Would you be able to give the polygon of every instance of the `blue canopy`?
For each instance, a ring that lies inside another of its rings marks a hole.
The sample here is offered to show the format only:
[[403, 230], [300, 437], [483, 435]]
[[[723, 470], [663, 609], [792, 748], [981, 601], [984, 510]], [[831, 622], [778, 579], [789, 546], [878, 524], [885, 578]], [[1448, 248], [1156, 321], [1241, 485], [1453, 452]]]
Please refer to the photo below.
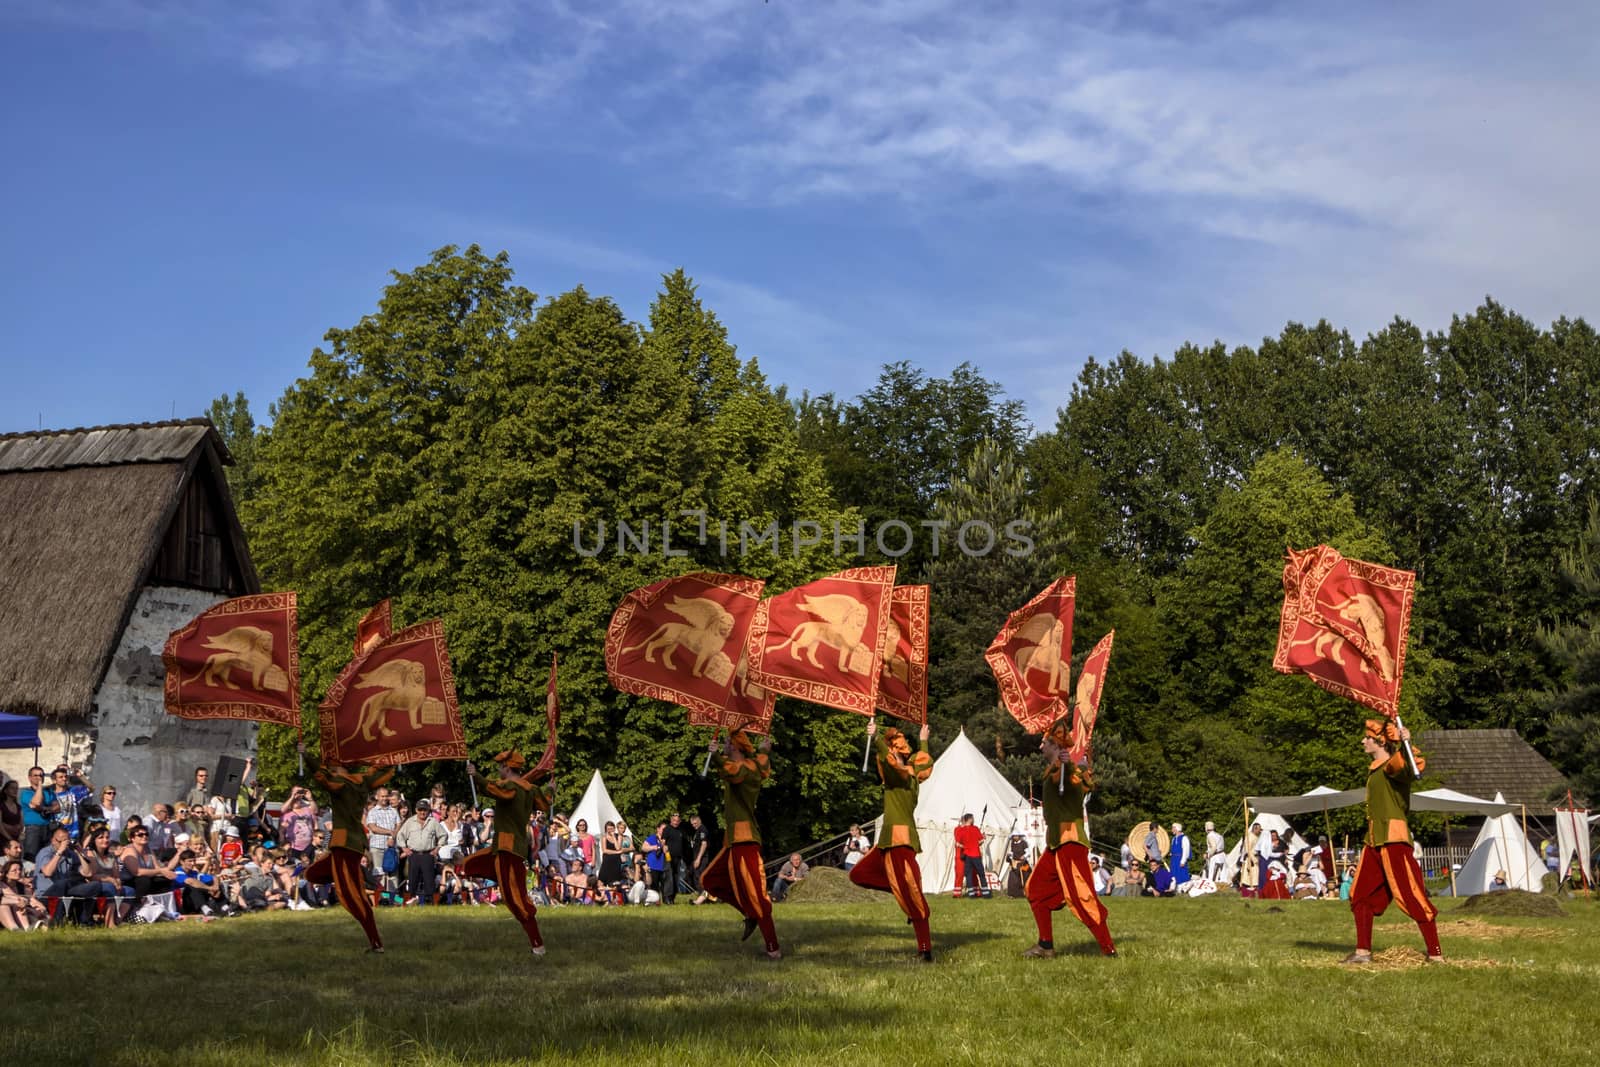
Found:
[[39, 721], [38, 717], [0, 713], [0, 749], [35, 748], [43, 747], [38, 731]]

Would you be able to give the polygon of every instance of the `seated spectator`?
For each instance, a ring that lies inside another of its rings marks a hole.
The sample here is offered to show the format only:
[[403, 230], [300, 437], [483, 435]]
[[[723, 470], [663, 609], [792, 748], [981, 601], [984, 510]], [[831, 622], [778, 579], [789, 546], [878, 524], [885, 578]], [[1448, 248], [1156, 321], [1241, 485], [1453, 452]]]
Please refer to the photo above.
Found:
[[1112, 879], [1110, 873], [1106, 868], [1099, 855], [1091, 854], [1090, 859], [1091, 870], [1093, 878], [1096, 895], [1109, 895], [1112, 887]]
[[222, 886], [211, 869], [210, 858], [201, 858], [192, 850], [185, 847], [178, 855], [174, 867], [174, 882], [179, 893], [180, 909], [184, 914], [211, 917], [224, 906]]
[[1510, 890], [1506, 871], [1502, 869], [1496, 872], [1493, 880], [1488, 888], [1489, 892], [1497, 892]]
[[174, 888], [173, 870], [158, 859], [149, 845], [150, 831], [135, 825], [130, 831], [130, 843], [121, 850], [119, 858], [124, 876], [132, 886], [136, 896], [142, 898], [171, 892]]
[[770, 895], [774, 903], [785, 901], [788, 892], [794, 884], [804, 879], [809, 872], [809, 865], [804, 862], [800, 853], [792, 853], [786, 862], [781, 866], [772, 881], [770, 889]]
[[37, 855], [35, 863], [35, 893], [38, 898], [66, 897], [68, 890], [80, 879], [76, 850], [72, 847], [69, 835], [65, 827], [58, 826], [53, 829], [48, 842]]
[[223, 832], [223, 839], [221, 845], [217, 846], [218, 856], [223, 866], [230, 866], [241, 858], [245, 852], [239, 828], [232, 825], [227, 825]]
[[101, 820], [105, 822], [114, 843], [121, 843], [124, 824], [123, 814], [117, 803], [117, 789], [113, 786], [103, 786], [100, 795]]
[[276, 859], [268, 854], [260, 865], [252, 863], [239, 877], [239, 900], [242, 910], [258, 911], [265, 910], [280, 910], [288, 907], [288, 899], [277, 877]]
[[6, 858], [0, 866], [0, 928], [19, 931], [40, 928], [46, 925], [48, 915], [45, 906], [35, 897], [32, 880], [24, 876], [21, 858]]
[[109, 829], [102, 823], [95, 822], [89, 825], [81, 841], [78, 852], [81, 881], [67, 891], [70, 896], [88, 898], [105, 898], [110, 901], [104, 913], [103, 923], [108, 928], [114, 928], [125, 915], [124, 902], [134, 896], [133, 887], [123, 885], [117, 856], [111, 849]]
[[845, 870], [850, 870], [860, 861], [871, 848], [871, 842], [862, 831], [859, 825], [852, 825], [848, 831], [842, 865]]
[[23, 851], [23, 844], [21, 838], [14, 838], [6, 841], [3, 851], [0, 851], [0, 862], [7, 862], [15, 860], [23, 864], [24, 874], [29, 874], [32, 866], [24, 860]]

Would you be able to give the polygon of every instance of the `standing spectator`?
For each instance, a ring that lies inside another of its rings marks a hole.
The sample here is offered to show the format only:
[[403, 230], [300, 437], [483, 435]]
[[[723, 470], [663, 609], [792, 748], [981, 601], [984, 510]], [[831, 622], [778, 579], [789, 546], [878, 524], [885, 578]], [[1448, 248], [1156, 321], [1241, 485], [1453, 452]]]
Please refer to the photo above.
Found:
[[446, 798], [444, 786], [440, 783], [436, 783], [431, 787], [428, 799], [431, 816], [436, 821], [443, 821], [447, 814], [450, 806]]
[[1119, 865], [1120, 869], [1131, 870], [1134, 858], [1131, 846], [1126, 840], [1122, 842], [1120, 850], [1120, 861]]
[[75, 783], [72, 769], [63, 764], [52, 771], [52, 783], [43, 794], [43, 807], [47, 809], [53, 825], [67, 829], [70, 838], [76, 840], [80, 831], [78, 809], [81, 803], [93, 795], [80, 776]]
[[176, 835], [179, 831], [179, 824], [172, 820], [172, 808], [166, 804], [158, 804], [154, 807], [149, 827], [149, 848], [163, 864], [170, 864], [176, 856]]
[[849, 828], [842, 865], [845, 870], [851, 870], [865, 855], [871, 846], [871, 841], [862, 831], [859, 825], [854, 824]]
[[27, 860], [32, 861], [49, 840], [51, 820], [44, 804], [45, 788], [45, 775], [42, 767], [34, 766], [28, 770], [28, 787], [20, 791], [19, 798], [23, 811], [23, 854]]
[[409, 894], [408, 904], [424, 904], [432, 901], [435, 890], [438, 854], [448, 837], [441, 825], [431, 817], [431, 806], [427, 800], [418, 800], [414, 814], [401, 824], [394, 839], [406, 870], [407, 890]]
[[622, 862], [627, 878], [636, 882], [644, 880], [642, 853], [634, 836], [624, 820], [619, 820], [617, 824], [617, 836], [618, 846], [622, 854]]
[[691, 891], [688, 883], [687, 840], [679, 812], [672, 812], [664, 831], [663, 841], [666, 850], [665, 857], [667, 868], [665, 882], [671, 885], [671, 893], [663, 892], [664, 903], [673, 904], [678, 893]]
[[103, 821], [105, 822], [113, 840], [120, 840], [124, 822], [123, 814], [117, 804], [117, 789], [113, 786], [104, 786], [101, 790], [100, 803]]
[[[701, 891], [700, 876], [712, 857], [709, 848], [709, 834], [700, 816], [696, 814], [691, 816], [687, 853], [689, 857], [689, 865], [691, 886], [694, 891]], [[702, 891], [701, 896], [696, 902], [702, 902], [704, 895]]]
[[379, 787], [373, 795], [374, 805], [366, 812], [364, 830], [367, 837], [367, 852], [371, 862], [371, 869], [380, 874], [386, 887], [390, 887], [394, 872], [385, 868], [385, 854], [393, 843], [393, 836], [400, 823], [400, 816], [393, 806], [393, 794], [388, 788]]
[[1159, 827], [1157, 821], [1153, 819], [1148, 822], [1148, 828], [1143, 843], [1146, 862], [1153, 864], [1161, 864], [1165, 858], [1165, 853], [1160, 844]]
[[792, 853], [786, 862], [780, 867], [770, 886], [770, 897], [775, 902], [784, 902], [791, 887], [806, 877], [809, 872], [809, 865], [804, 862], [799, 852]]
[[307, 789], [298, 785], [292, 787], [287, 810], [280, 821], [280, 839], [292, 859], [309, 862], [312, 858], [312, 842], [318, 816], [317, 808]]
[[576, 824], [573, 840], [573, 846], [586, 874], [597, 873], [599, 856], [596, 838], [589, 831], [587, 821], [580, 818]]
[[963, 871], [962, 886], [958, 887], [957, 896], [967, 889], [967, 896], [989, 898], [992, 891], [987, 884], [982, 852], [982, 844], [986, 836], [975, 824], [974, 816], [968, 812], [962, 816], [954, 834], [957, 853], [961, 859]]
[[209, 817], [207, 808], [210, 798], [208, 785], [209, 773], [205, 767], [196, 767], [194, 774], [194, 782], [184, 798], [184, 803], [189, 819], [185, 826], [193, 841], [207, 836]]
[[1171, 828], [1169, 867], [1174, 889], [1179, 891], [1191, 878], [1190, 866], [1192, 856], [1190, 843], [1181, 823], [1173, 822]]
[[663, 821], [657, 824], [656, 830], [645, 839], [642, 850], [650, 880], [662, 898], [663, 903], [671, 903], [667, 895], [669, 891], [668, 886], [674, 881], [666, 875], [667, 868], [664, 838], [667, 823]]
[[608, 820], [604, 826], [601, 838], [601, 860], [599, 868], [599, 880], [604, 886], [611, 887], [619, 885], [623, 880], [623, 855], [615, 823]]
[[1226, 849], [1224, 837], [1216, 831], [1214, 822], [1208, 820], [1205, 824], [1206, 837], [1205, 866], [1206, 877], [1213, 882], [1220, 882], [1223, 869], [1226, 863]]
[[450, 804], [439, 826], [445, 833], [445, 839], [439, 850], [439, 860], [448, 866], [455, 866], [468, 852], [465, 841], [466, 826], [463, 820], [464, 814], [463, 804]]

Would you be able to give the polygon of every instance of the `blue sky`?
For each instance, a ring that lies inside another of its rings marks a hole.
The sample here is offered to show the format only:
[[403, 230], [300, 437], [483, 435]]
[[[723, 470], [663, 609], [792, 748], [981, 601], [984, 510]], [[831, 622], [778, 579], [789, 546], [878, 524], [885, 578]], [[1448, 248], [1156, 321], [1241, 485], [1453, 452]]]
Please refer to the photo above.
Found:
[[1361, 335], [1400, 315], [1434, 329], [1491, 295], [1538, 322], [1600, 313], [1595, 201], [1600, 161], [1591, 115], [1600, 90], [1600, 17], [1591, 3], [1498, 4], [1318, 5], [1158, 0], [1146, 3], [773, 0], [550, 2], [531, 0], [204, 2], [200, 0], [0, 0], [5, 285], [0, 288], [0, 431], [198, 415], [215, 395], [245, 390], [259, 416], [298, 377], [323, 333], [371, 311], [390, 269], [409, 269], [449, 242], [509, 250], [521, 283], [546, 296], [582, 283], [642, 320], [663, 270], [685, 266], [743, 353], [795, 391], [859, 393], [887, 360], [909, 359], [937, 374], [970, 359], [1049, 427], [1087, 356], [1165, 355], [1184, 340], [1253, 344], [1291, 320], [1328, 319]]

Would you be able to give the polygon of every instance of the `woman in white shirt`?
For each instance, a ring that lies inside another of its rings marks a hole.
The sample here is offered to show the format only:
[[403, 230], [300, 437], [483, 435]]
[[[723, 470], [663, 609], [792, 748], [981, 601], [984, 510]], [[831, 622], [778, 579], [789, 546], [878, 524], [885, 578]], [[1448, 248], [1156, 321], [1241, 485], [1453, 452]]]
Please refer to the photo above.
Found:
[[843, 869], [848, 870], [853, 868], [865, 855], [872, 845], [867, 837], [863, 834], [859, 825], [852, 825], [847, 836], [846, 851], [843, 861]]

